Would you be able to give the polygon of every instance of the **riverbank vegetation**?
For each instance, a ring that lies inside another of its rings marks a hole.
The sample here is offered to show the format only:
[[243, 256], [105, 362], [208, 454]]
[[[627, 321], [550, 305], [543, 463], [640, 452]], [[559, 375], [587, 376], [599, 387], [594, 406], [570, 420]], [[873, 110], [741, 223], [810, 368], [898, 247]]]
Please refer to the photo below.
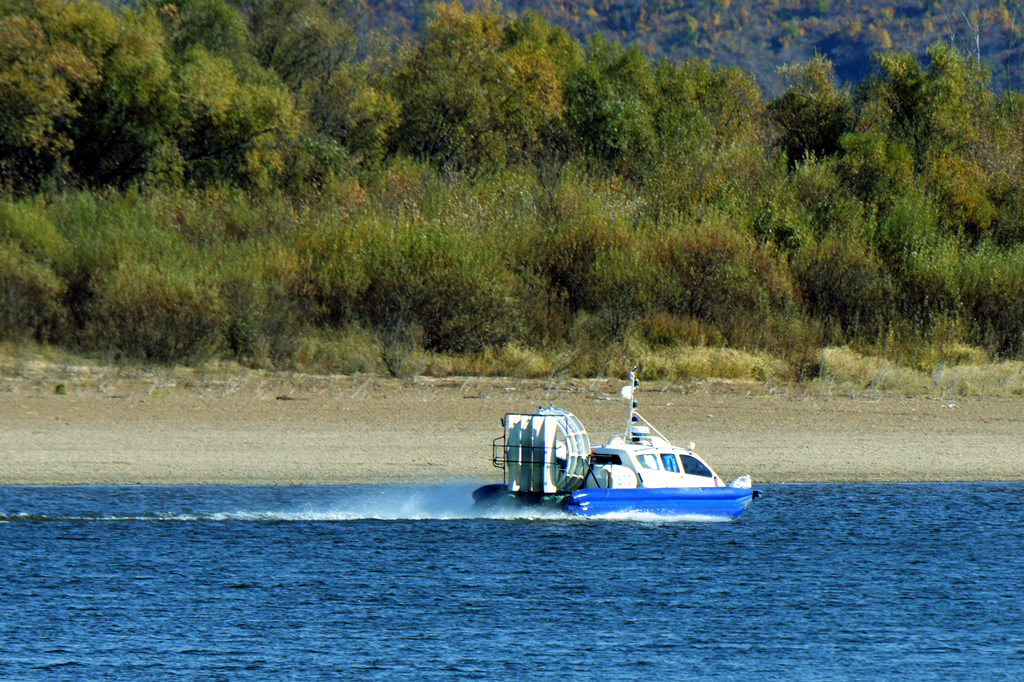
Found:
[[1024, 353], [1024, 98], [1014, 90], [997, 94], [979, 63], [938, 44], [923, 62], [904, 52], [880, 53], [872, 76], [855, 87], [838, 87], [829, 62], [821, 57], [784, 69], [785, 92], [768, 100], [748, 73], [698, 62], [658, 62], [594, 36], [586, 47], [532, 13], [518, 16], [442, 3], [433, 8], [418, 43], [395, 47], [354, 32], [326, 1], [296, 0], [141, 2], [116, 10], [91, 2], [8, 0], [0, 12], [0, 341], [53, 346], [100, 357], [172, 364], [228, 360], [245, 366], [327, 372], [614, 375], [638, 360], [652, 376], [824, 381], [841, 366], [848, 376], [873, 376], [870, 362], [918, 377], [948, 376], [954, 367], [987, 365], [1012, 375]]

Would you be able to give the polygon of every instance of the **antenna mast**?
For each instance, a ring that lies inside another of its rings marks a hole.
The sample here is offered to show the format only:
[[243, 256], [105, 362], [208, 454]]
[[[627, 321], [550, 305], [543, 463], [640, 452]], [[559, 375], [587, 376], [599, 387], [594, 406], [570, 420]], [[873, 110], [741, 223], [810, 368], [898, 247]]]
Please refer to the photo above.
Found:
[[636, 392], [639, 386], [639, 381], [636, 376], [636, 369], [635, 365], [629, 373], [630, 382], [629, 393], [629, 397], [631, 405], [629, 419], [625, 432], [625, 437], [628, 439], [632, 431], [632, 425], [640, 419], [637, 413], [638, 404], [636, 398]]

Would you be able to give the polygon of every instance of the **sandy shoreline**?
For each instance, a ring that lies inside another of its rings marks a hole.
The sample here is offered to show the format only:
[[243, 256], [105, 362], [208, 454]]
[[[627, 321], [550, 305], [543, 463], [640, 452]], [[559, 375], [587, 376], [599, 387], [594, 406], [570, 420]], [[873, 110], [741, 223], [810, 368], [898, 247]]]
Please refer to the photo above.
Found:
[[[243, 376], [223, 377], [171, 372], [135, 376], [92, 370], [68, 372], [67, 377], [21, 375], [0, 378], [0, 484], [342, 484], [501, 480], [489, 459], [492, 440], [501, 434], [500, 419], [506, 412], [530, 411], [552, 402], [579, 415], [595, 443], [622, 429], [627, 407], [618, 395], [622, 380], [569, 380], [554, 382], [483, 378], [397, 380], [377, 377]], [[1024, 399], [940, 399], [881, 395], [824, 396], [793, 389], [772, 392], [764, 387], [712, 383], [688, 385], [646, 384], [639, 396], [642, 413], [673, 441], [692, 442], [727, 479], [747, 472], [758, 482], [837, 481], [955, 481], [1024, 480]], [[66, 395], [54, 393], [61, 380], [66, 384]]]

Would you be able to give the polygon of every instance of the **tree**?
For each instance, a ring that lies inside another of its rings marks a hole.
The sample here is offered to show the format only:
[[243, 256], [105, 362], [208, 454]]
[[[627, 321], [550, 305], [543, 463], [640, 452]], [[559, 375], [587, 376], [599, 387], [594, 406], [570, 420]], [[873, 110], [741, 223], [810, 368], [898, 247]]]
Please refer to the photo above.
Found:
[[200, 45], [210, 52], [240, 61], [251, 60], [251, 38], [245, 18], [241, 11], [224, 0], [176, 0], [172, 3], [165, 0], [149, 0], [160, 8], [159, 14], [166, 26], [168, 40], [178, 55], [183, 55], [195, 46]]
[[402, 121], [394, 137], [397, 150], [428, 158], [439, 165], [456, 167], [495, 167], [536, 150], [543, 129], [562, 114], [562, 98], [558, 72], [552, 58], [526, 38], [531, 34], [517, 29], [517, 23], [489, 8], [467, 13], [458, 2], [436, 6], [425, 28], [422, 43], [394, 77], [393, 90], [401, 108]]
[[927, 69], [910, 53], [889, 53], [876, 57], [880, 73], [868, 84], [868, 100], [881, 105], [871, 111], [882, 111], [883, 117], [879, 123], [887, 128], [891, 136], [906, 143], [913, 154], [916, 171], [920, 173], [933, 155], [947, 149], [957, 152], [965, 151], [978, 140], [979, 120], [995, 101], [988, 86], [990, 76], [976, 63], [966, 59], [955, 50], [942, 44], [935, 44], [928, 50], [929, 64]]
[[69, 170], [67, 155], [74, 147], [70, 132], [73, 123], [80, 115], [80, 98], [95, 87], [100, 78], [99, 70], [78, 45], [67, 39], [59, 29], [64, 5], [56, 0], [33, 2], [13, 0], [0, 6], [0, 186], [7, 185], [14, 189], [36, 189], [44, 177], [55, 173], [62, 176]]
[[306, 116], [313, 135], [326, 137], [342, 145], [361, 160], [379, 160], [385, 153], [388, 138], [398, 121], [398, 104], [376, 81], [380, 74], [373, 74], [367, 65], [357, 61], [357, 41], [352, 27], [333, 11], [326, 0], [263, 0], [256, 3], [252, 13], [257, 57], [264, 66], [274, 70], [294, 94]]
[[828, 324], [837, 324], [848, 340], [876, 333], [886, 321], [886, 311], [892, 308], [892, 284], [884, 265], [870, 249], [861, 243], [839, 234], [827, 235], [820, 243], [808, 244], [795, 255], [792, 266], [795, 280], [810, 311]]
[[836, 87], [832, 62], [820, 55], [816, 55], [804, 65], [782, 67], [779, 73], [787, 87], [783, 94], [768, 105], [768, 115], [778, 130], [779, 144], [785, 152], [792, 168], [810, 154], [818, 158], [835, 155], [840, 151], [840, 137], [853, 129], [854, 117], [853, 99], [848, 89]]
[[165, 57], [166, 46], [162, 26], [152, 8], [141, 13], [123, 12], [115, 15], [93, 3], [71, 3], [64, 10], [66, 28], [101, 71], [102, 79], [81, 98], [81, 114], [72, 129], [74, 147], [69, 159], [74, 171], [83, 182], [95, 186], [123, 186], [143, 178], [177, 182], [181, 180], [182, 160], [171, 133], [180, 125], [179, 110], [175, 97], [172, 67]]
[[[989, 176], [982, 162], [985, 156], [984, 132], [997, 118], [994, 96], [988, 86], [989, 76], [980, 65], [947, 46], [936, 43], [928, 51], [930, 60], [926, 69], [911, 55], [904, 53], [887, 54], [878, 58], [880, 73], [870, 82], [866, 92], [865, 109], [868, 126], [887, 131], [886, 147], [901, 146], [909, 151], [915, 177], [938, 201], [939, 214], [946, 230], [976, 241], [985, 238], [995, 217], [995, 210], [990, 199]], [[897, 194], [890, 189], [885, 192], [890, 198]]]
[[654, 116], [657, 88], [650, 64], [645, 55], [636, 48], [624, 50], [619, 45], [608, 41], [598, 33], [588, 47], [585, 66], [572, 76], [566, 84], [566, 122], [572, 139], [581, 152], [607, 164], [616, 171], [628, 176], [642, 176], [649, 170], [656, 147]]
[[737, 69], [712, 67], [707, 61], [693, 60], [678, 65], [662, 60], [654, 70], [656, 90], [651, 103], [655, 140], [651, 169], [644, 178], [644, 188], [654, 214], [687, 212], [705, 204], [706, 200], [738, 192], [746, 193], [737, 183], [756, 179], [771, 163], [763, 148], [763, 110], [759, 88], [750, 76]]
[[270, 74], [256, 71], [255, 78], [240, 74], [229, 59], [217, 56], [200, 46], [195, 46], [186, 54], [178, 75], [181, 101], [182, 126], [177, 132], [181, 152], [186, 164], [187, 179], [198, 184], [227, 180], [251, 186], [266, 186], [285, 170], [285, 143], [296, 138], [301, 122], [296, 113], [293, 96]]

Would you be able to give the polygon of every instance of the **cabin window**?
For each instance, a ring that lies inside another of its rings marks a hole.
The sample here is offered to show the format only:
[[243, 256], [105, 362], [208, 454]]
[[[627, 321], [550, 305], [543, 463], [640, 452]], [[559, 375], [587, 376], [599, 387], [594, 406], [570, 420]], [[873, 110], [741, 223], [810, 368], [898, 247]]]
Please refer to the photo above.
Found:
[[619, 455], [591, 454], [591, 461], [595, 464], [612, 464], [621, 465], [621, 459]]
[[670, 453], [661, 453], [661, 458], [664, 470], [669, 472], [680, 473], [680, 467], [675, 455]]
[[654, 454], [640, 454], [636, 457], [642, 468], [657, 470], [659, 468], [657, 458]]
[[706, 465], [696, 458], [689, 455], [682, 455], [681, 457], [685, 473], [689, 475], [708, 477], [712, 477], [713, 475]]

